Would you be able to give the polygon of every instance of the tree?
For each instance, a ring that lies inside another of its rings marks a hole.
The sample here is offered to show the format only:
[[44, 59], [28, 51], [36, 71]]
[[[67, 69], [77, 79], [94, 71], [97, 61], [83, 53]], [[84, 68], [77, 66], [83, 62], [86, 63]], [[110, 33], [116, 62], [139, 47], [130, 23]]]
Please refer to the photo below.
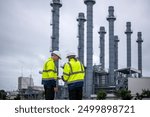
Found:
[[97, 96], [97, 100], [102, 100], [106, 99], [107, 94], [104, 90], [100, 90], [99, 92], [98, 90]]
[[0, 100], [6, 100], [7, 93], [3, 90], [0, 90]]

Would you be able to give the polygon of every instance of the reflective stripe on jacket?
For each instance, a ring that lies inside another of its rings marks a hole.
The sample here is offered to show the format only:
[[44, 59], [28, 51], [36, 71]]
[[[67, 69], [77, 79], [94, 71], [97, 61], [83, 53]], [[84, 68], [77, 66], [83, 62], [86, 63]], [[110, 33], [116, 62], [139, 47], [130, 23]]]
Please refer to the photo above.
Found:
[[57, 68], [56, 68], [54, 60], [51, 58], [49, 58], [45, 63], [43, 69], [42, 76], [42, 80], [46, 81], [49, 80], [57, 80], [57, 75], [58, 77], [57, 72]]
[[68, 84], [82, 81], [84, 80], [85, 73], [83, 64], [78, 60], [76, 62], [76, 60], [72, 58], [69, 62], [65, 64], [63, 72], [63, 77], [64, 81], [68, 83]]

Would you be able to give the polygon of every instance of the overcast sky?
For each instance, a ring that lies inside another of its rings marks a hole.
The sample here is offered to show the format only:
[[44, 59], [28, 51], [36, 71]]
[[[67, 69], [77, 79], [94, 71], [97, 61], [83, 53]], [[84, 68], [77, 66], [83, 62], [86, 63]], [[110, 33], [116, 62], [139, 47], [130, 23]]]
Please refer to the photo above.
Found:
[[[16, 90], [17, 88], [18, 77], [22, 75], [28, 77], [31, 73], [34, 80], [34, 85], [41, 85], [41, 76], [38, 72], [42, 69], [43, 61], [50, 56], [49, 51], [51, 43], [50, 37], [52, 32], [50, 24], [52, 17], [51, 13], [50, 0], [0, 0], [0, 89], [11, 90]], [[132, 26], [131, 27], [133, 31], [132, 38], [132, 67], [137, 69], [137, 42], [136, 44], [137, 36], [137, 32], [142, 31], [142, 37], [144, 41], [143, 46], [143, 76], [150, 76], [150, 71], [149, 73], [150, 65], [150, 55], [149, 51], [150, 39], [150, 17], [149, 13], [150, 9], [150, 0], [96, 0], [96, 4], [94, 6], [94, 15], [93, 19], [94, 23], [94, 32], [93, 37], [94, 45], [93, 56], [94, 60], [93, 64], [99, 64], [99, 36], [98, 32], [100, 26], [105, 26], [106, 30], [106, 68], [108, 69], [108, 33], [108, 23], [106, 19], [108, 15], [108, 6], [114, 6], [114, 13], [117, 19], [115, 22], [115, 35], [118, 35], [120, 41], [119, 44], [119, 68], [126, 68], [126, 36], [124, 33], [126, 29], [126, 22], [130, 21]], [[63, 59], [60, 63], [61, 65], [65, 60], [65, 56], [68, 51], [73, 51], [77, 52], [78, 41], [77, 36], [78, 29], [76, 20], [80, 11], [86, 13], [86, 7], [83, 0], [62, 0], [63, 5], [60, 10], [60, 49]]]

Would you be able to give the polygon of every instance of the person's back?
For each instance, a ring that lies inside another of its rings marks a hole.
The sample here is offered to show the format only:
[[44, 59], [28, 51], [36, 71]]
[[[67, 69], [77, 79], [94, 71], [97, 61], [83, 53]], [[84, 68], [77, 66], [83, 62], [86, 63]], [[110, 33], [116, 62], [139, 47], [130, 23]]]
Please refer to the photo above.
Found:
[[71, 58], [69, 62], [65, 64], [64, 68], [64, 72], [68, 74], [69, 75], [70, 75], [67, 81], [68, 85], [69, 84], [77, 82], [85, 80], [84, 79], [84, 68], [82, 64], [81, 64], [79, 60], [76, 60], [72, 58], [72, 60]]
[[74, 100], [81, 100], [82, 98], [82, 92], [83, 84], [85, 73], [83, 64], [78, 60], [74, 57], [76, 56], [67, 56], [68, 60], [69, 59], [68, 63], [67, 63], [64, 65], [63, 76], [64, 81], [67, 82], [68, 86], [69, 95], [69, 99]]

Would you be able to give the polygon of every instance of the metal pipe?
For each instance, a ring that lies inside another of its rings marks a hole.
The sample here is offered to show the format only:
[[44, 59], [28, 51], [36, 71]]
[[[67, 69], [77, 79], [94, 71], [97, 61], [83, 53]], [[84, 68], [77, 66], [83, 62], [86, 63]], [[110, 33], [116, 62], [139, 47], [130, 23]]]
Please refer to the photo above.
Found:
[[84, 64], [84, 23], [86, 20], [84, 16], [84, 13], [79, 13], [78, 20], [77, 18], [78, 24], [78, 36], [79, 40], [78, 49], [78, 57], [80, 61]]
[[111, 85], [115, 85], [114, 72], [114, 63], [115, 59], [114, 54], [115, 56], [114, 51], [114, 22], [116, 19], [116, 17], [114, 15], [114, 7], [113, 6], [109, 6], [109, 11], [108, 9], [109, 15], [107, 18], [107, 19], [109, 23], [109, 77], [108, 84]]
[[118, 69], [118, 43], [119, 41], [118, 36], [115, 35], [114, 37], [115, 39], [114, 38], [115, 42], [115, 46], [114, 44], [115, 48], [114, 46], [115, 50], [115, 69]]
[[51, 5], [53, 9], [52, 10], [52, 38], [51, 36], [52, 42], [52, 46], [50, 47], [52, 47], [50, 51], [59, 50], [59, 10], [61, 6], [62, 8], [62, 2], [61, 4], [60, 0], [51, 0], [53, 1], [49, 4]]
[[86, 17], [87, 21], [87, 62], [86, 77], [86, 94], [87, 98], [91, 98], [90, 97], [93, 92], [93, 88], [92, 90], [93, 84], [93, 5], [95, 4], [95, 0], [84, 0], [85, 5], [86, 3], [87, 9], [87, 19]]
[[99, 46], [100, 50], [100, 60], [101, 68], [104, 69], [105, 69], [105, 33], [106, 35], [105, 27], [100, 27], [100, 31], [98, 32], [100, 35], [100, 48]]
[[[52, 0], [52, 3], [51, 1], [50, 5], [53, 9], [52, 10], [52, 25], [51, 23], [52, 27], [52, 37], [51, 38], [52, 40], [51, 43], [52, 41], [50, 51], [51, 52], [55, 50], [59, 50], [59, 10], [61, 6], [62, 8], [62, 4], [60, 0]], [[59, 62], [56, 62], [56, 66], [58, 70]], [[56, 93], [56, 98], [60, 97], [58, 95], [60, 94]], [[56, 71], [59, 73], [59, 70]], [[56, 83], [58, 84], [58, 80]]]
[[143, 43], [142, 36], [142, 32], [138, 32], [137, 34], [138, 38], [136, 42], [138, 43], [138, 69], [139, 71], [140, 69], [141, 73], [138, 74], [138, 77], [141, 78], [142, 77], [142, 43]]
[[131, 22], [127, 22], [126, 25], [126, 29], [125, 33], [127, 37], [127, 67], [131, 68], [131, 34], [133, 33], [131, 29]]

